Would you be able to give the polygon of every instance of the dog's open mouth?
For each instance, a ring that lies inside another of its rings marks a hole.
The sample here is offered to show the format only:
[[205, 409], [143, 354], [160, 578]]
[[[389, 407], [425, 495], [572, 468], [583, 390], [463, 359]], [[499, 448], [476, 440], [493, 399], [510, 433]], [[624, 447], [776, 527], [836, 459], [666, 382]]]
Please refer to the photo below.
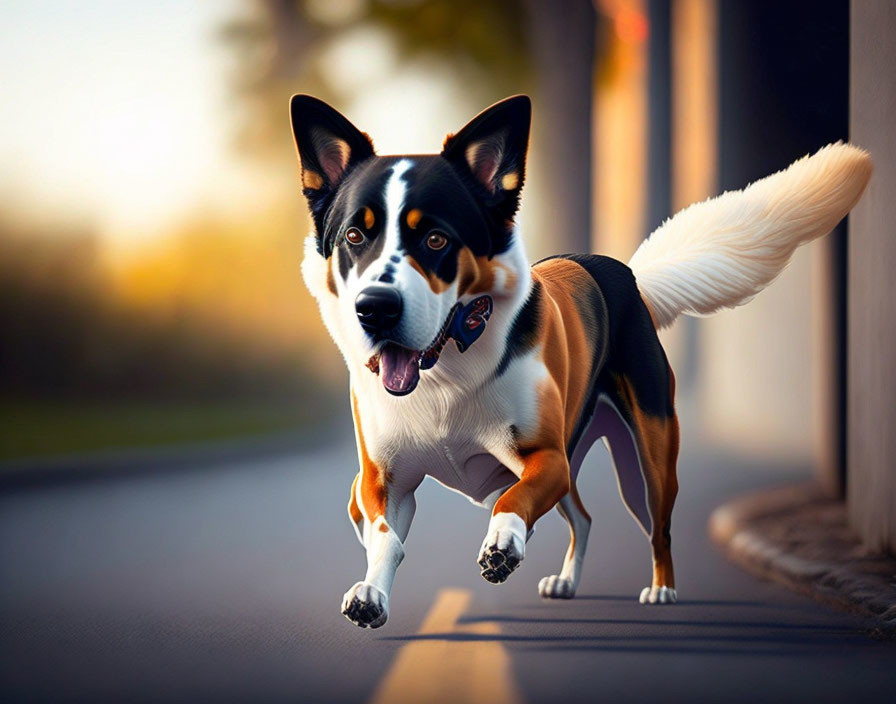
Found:
[[387, 343], [379, 353], [378, 358], [382, 382], [387, 391], [394, 395], [405, 395], [413, 391], [419, 382], [420, 374], [420, 351], [409, 349], [394, 343]]
[[400, 396], [411, 393], [418, 384], [421, 370], [429, 369], [433, 367], [449, 338], [449, 329], [458, 309], [458, 303], [449, 312], [441, 329], [430, 346], [423, 350], [414, 350], [392, 342], [386, 342], [379, 352], [371, 357], [366, 366], [373, 372], [380, 374], [383, 385], [389, 393]]
[[459, 351], [462, 353], [481, 335], [492, 312], [492, 299], [488, 296], [481, 296], [464, 307], [458, 302], [449, 312], [441, 329], [431, 344], [425, 350], [414, 350], [390, 341], [385, 343], [381, 349], [369, 359], [366, 366], [375, 374], [380, 374], [384, 386], [389, 393], [399, 396], [411, 393], [416, 387], [420, 378], [420, 371], [430, 369], [436, 364], [445, 345], [450, 338], [454, 338]]

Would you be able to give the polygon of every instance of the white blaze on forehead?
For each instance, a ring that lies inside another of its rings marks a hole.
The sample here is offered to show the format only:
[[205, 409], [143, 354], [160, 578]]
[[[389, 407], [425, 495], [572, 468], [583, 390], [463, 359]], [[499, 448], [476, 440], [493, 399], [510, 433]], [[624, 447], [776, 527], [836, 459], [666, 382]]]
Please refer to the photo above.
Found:
[[385, 190], [386, 222], [386, 240], [382, 256], [387, 258], [400, 247], [400, 215], [404, 206], [407, 187], [407, 183], [402, 176], [414, 165], [407, 159], [403, 159], [396, 163], [392, 170], [392, 174], [387, 182]]
[[381, 252], [378, 258], [367, 267], [364, 276], [364, 281], [376, 281], [384, 271], [392, 255], [398, 251], [401, 245], [400, 234], [400, 216], [404, 206], [407, 188], [407, 183], [402, 176], [414, 165], [410, 159], [401, 159], [392, 168], [392, 172], [385, 185], [384, 194], [386, 217], [385, 227], [381, 236], [385, 238]]
[[[380, 237], [385, 238], [380, 255], [369, 265], [360, 279], [351, 281], [358, 282], [362, 286], [372, 281], [377, 281], [389, 263], [391, 256], [397, 252], [401, 245], [401, 227], [400, 218], [408, 185], [403, 177], [406, 171], [414, 165], [410, 159], [401, 159], [392, 167], [392, 171], [383, 193], [386, 209], [386, 225]], [[353, 266], [352, 273], [356, 272]]]

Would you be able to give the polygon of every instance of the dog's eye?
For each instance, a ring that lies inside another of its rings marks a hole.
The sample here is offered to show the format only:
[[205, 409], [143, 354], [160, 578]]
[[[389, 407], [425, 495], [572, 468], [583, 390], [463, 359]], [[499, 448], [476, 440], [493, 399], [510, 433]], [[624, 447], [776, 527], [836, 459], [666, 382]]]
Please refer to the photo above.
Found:
[[359, 229], [355, 228], [349, 228], [345, 234], [345, 238], [350, 244], [355, 245], [359, 245], [365, 241], [365, 236]]
[[447, 237], [441, 233], [437, 232], [431, 232], [427, 238], [426, 243], [429, 248], [435, 251], [441, 250], [447, 245], [448, 241]]

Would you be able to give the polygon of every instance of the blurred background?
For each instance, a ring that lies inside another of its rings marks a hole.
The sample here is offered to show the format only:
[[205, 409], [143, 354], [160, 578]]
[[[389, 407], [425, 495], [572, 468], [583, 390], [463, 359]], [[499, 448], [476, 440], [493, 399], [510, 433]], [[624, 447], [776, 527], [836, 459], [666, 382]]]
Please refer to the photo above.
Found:
[[[42, 0], [5, 6], [0, 41], [4, 93], [0, 117], [0, 459], [196, 441], [309, 428], [344, 410], [346, 374], [299, 276], [300, 247], [310, 224], [301, 194], [286, 106], [292, 92], [309, 92], [329, 101], [372, 136], [379, 152], [437, 152], [444, 138], [486, 105], [515, 92], [533, 95], [534, 119], [530, 171], [520, 221], [532, 260], [553, 252], [591, 250], [627, 260], [642, 239], [672, 211], [726, 189], [738, 188], [829, 142], [848, 137], [848, 2], [569, 0], [252, 0], [226, 2], [84, 3]], [[664, 336], [691, 420], [689, 437], [741, 453], [799, 463], [816, 459], [830, 465], [829, 480], [842, 484], [843, 436], [830, 430], [842, 408], [843, 233], [800, 252], [780, 281], [746, 308], [703, 320], [683, 319]]]

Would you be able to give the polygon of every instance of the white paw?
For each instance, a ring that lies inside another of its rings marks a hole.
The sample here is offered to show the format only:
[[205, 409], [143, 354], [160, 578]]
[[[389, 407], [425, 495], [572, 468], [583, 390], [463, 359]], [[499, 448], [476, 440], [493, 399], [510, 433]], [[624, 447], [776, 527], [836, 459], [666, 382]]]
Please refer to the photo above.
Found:
[[524, 522], [519, 516], [513, 513], [498, 513], [492, 517], [487, 535], [483, 542], [477, 562], [481, 568], [481, 575], [488, 581], [495, 584], [503, 583], [524, 558], [527, 530]]
[[558, 575], [551, 575], [541, 579], [538, 585], [538, 590], [539, 594], [542, 598], [553, 599], [570, 599], [574, 597], [576, 589], [571, 579], [565, 578]]
[[363, 628], [378, 628], [386, 622], [388, 617], [388, 597], [380, 590], [371, 584], [363, 582], [358, 582], [344, 594], [342, 605], [342, 612], [346, 618], [356, 625]]
[[677, 602], [677, 594], [675, 589], [664, 586], [653, 586], [651, 587], [646, 587], [641, 591], [639, 599], [640, 603], [645, 604], [671, 604]]

